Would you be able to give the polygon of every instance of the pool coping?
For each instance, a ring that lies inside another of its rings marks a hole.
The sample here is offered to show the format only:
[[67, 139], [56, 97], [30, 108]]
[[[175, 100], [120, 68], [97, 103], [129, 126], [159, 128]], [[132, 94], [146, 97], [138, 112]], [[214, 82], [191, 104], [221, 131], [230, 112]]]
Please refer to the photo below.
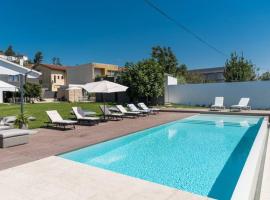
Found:
[[260, 173], [262, 173], [262, 167], [264, 163], [264, 156], [266, 148], [267, 141], [268, 135], [268, 117], [264, 117], [264, 118], [257, 135], [248, 156], [237, 183], [233, 193], [231, 199], [235, 200], [244, 199], [255, 199], [258, 188], [257, 188], [259, 181]]

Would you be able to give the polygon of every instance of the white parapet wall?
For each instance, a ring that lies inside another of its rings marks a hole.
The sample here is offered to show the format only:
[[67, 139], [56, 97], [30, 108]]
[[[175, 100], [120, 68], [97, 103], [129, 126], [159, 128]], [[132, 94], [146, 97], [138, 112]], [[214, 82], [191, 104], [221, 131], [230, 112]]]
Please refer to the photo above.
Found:
[[224, 96], [224, 104], [227, 108], [231, 105], [238, 104], [241, 97], [249, 97], [251, 107], [255, 109], [263, 109], [270, 108], [270, 81], [251, 81], [249, 82], [244, 82], [222, 83], [217, 83], [195, 84], [171, 85], [167, 85], [167, 88], [165, 90], [165, 98], [166, 102], [178, 104], [195, 105], [203, 105], [207, 106], [212, 105], [216, 96]]

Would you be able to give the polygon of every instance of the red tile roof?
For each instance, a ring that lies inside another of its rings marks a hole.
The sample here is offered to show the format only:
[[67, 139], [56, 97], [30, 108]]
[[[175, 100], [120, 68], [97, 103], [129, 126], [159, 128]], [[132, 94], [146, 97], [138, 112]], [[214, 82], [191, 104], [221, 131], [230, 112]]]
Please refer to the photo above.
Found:
[[[52, 70], [65, 71], [66, 71], [66, 70], [68, 66], [64, 66], [49, 64], [40, 64], [37, 66], [42, 66], [48, 68]], [[35, 69], [35, 66], [34, 67]]]

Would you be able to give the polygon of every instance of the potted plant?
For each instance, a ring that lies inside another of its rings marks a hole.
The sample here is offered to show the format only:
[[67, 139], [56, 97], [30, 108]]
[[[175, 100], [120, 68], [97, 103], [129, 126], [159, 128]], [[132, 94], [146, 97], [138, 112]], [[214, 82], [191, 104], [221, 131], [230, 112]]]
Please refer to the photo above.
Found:
[[17, 117], [14, 124], [15, 126], [21, 129], [27, 129], [28, 127], [28, 119], [27, 115], [23, 113], [24, 114], [20, 113], [22, 114], [17, 115]]

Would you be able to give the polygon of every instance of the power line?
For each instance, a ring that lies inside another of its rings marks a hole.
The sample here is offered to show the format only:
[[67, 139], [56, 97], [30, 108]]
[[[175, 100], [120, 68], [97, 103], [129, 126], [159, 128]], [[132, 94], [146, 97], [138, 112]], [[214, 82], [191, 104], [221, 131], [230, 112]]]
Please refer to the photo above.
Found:
[[163, 16], [172, 22], [176, 25], [181, 29], [188, 33], [194, 37], [202, 43], [213, 50], [222, 55], [226, 57], [227, 57], [227, 54], [217, 48], [206, 41], [201, 37], [199, 35], [192, 31], [184, 25], [178, 22], [178, 21], [171, 17], [165, 12], [158, 7], [149, 0], [144, 0], [145, 3], [149, 6], [155, 10]]

